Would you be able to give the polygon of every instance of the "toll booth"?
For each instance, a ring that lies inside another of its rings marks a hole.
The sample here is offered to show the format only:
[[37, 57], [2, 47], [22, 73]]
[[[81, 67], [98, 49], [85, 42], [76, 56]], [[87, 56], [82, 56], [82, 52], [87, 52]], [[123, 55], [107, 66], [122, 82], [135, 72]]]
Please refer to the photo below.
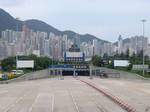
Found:
[[62, 77], [65, 71], [70, 71], [70, 72], [74, 71], [73, 66], [69, 65], [50, 65], [48, 71], [48, 72], [51, 78], [52, 77], [58, 76]]
[[89, 76], [91, 80], [93, 77], [99, 77], [104, 74], [101, 74], [102, 72], [101, 68], [99, 67], [85, 66], [83, 63], [82, 67], [80, 63], [80, 65], [74, 64], [76, 65], [67, 64], [63, 64], [65, 65], [50, 65], [48, 71], [48, 72], [51, 78], [52, 77], [56, 77], [71, 76], [75, 76], [73, 77], [80, 76]]

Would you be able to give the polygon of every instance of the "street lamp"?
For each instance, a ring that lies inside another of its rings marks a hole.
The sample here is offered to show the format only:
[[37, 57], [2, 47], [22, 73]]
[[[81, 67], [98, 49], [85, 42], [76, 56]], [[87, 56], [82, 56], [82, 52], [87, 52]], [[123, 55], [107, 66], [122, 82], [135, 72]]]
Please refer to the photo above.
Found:
[[[17, 31], [16, 35], [18, 32], [18, 22], [19, 18], [17, 16], [16, 21], [16, 33]], [[18, 56], [18, 52], [16, 50], [16, 68], [17, 70], [17, 66]]]
[[145, 56], [144, 52], [145, 54], [144, 49], [144, 43], [145, 31], [145, 24], [146, 20], [144, 19], [141, 20], [141, 21], [143, 25], [143, 35], [142, 44], [143, 56], [143, 76], [145, 73], [144, 68], [145, 60]]

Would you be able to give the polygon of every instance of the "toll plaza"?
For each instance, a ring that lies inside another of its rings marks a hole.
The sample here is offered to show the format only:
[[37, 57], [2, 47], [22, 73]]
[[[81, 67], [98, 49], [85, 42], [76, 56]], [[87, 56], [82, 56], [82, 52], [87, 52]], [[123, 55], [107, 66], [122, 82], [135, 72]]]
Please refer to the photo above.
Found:
[[99, 67], [95, 67], [87, 65], [77, 65], [65, 64], [63, 65], [50, 65], [48, 71], [48, 72], [50, 76], [50, 77], [54, 77], [59, 76], [60, 78], [64, 76], [75, 76], [73, 77], [82, 76], [89, 76], [91, 80], [93, 77], [94, 77], [102, 75], [102, 69]]

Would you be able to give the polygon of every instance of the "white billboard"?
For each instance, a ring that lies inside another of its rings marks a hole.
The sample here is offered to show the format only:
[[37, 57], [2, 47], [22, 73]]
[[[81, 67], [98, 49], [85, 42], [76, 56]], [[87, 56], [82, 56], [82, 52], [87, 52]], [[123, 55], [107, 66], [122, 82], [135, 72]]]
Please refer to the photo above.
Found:
[[114, 66], [117, 67], [126, 67], [130, 65], [128, 64], [130, 64], [128, 60], [114, 60]]
[[139, 70], [148, 69], [149, 67], [149, 65], [144, 65], [140, 64], [142, 65], [134, 65], [132, 66], [132, 70]]
[[83, 53], [81, 52], [66, 52], [66, 57], [83, 57]]
[[17, 60], [17, 68], [34, 68], [34, 60]]
[[40, 55], [40, 50], [33, 50], [33, 54], [39, 57]]

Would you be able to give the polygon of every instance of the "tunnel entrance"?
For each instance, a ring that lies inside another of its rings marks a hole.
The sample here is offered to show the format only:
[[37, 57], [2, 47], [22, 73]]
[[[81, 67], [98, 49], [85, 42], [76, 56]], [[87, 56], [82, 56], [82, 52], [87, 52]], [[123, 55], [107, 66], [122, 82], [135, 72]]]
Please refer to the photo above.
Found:
[[66, 71], [62, 71], [62, 75], [65, 76], [73, 76], [73, 71], [68, 71], [64, 70]]
[[90, 74], [90, 72], [89, 65], [82, 64], [81, 66], [81, 64], [71, 65], [63, 64], [65, 65], [53, 65], [49, 66], [49, 74], [52, 75], [68, 76], [89, 76]]
[[89, 76], [89, 71], [76, 71], [76, 72], [78, 75], [79, 76]]
[[[79, 76], [89, 76], [89, 71], [88, 70], [86, 71], [77, 71], [79, 70], [75, 71], [75, 74]], [[74, 75], [74, 71], [70, 71], [64, 70], [66, 71], [62, 71], [62, 75], [65, 76], [73, 76]]]

